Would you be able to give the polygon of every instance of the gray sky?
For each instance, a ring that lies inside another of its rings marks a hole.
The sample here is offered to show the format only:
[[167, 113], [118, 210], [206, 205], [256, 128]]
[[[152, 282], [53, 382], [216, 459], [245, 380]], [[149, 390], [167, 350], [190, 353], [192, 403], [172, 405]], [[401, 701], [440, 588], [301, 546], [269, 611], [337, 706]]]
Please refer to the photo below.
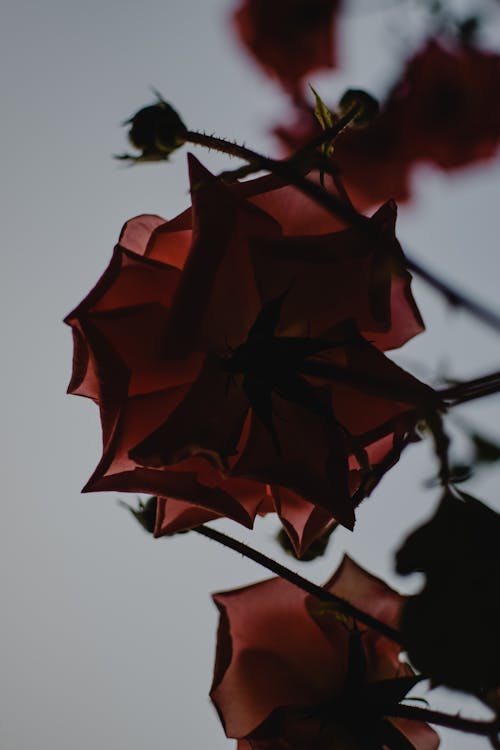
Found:
[[[132, 750], [163, 747], [181, 750], [234, 748], [235, 742], [226, 739], [207, 697], [214, 655], [216, 615], [208, 594], [265, 578], [266, 572], [194, 534], [153, 542], [116, 503], [117, 493], [79, 495], [101, 452], [98, 410], [88, 401], [64, 396], [71, 365], [71, 336], [60, 320], [84, 296], [107, 265], [123, 221], [144, 211], [172, 217], [188, 203], [185, 152], [176, 153], [171, 163], [124, 169], [109, 157], [128, 148], [119, 122], [153, 99], [148, 88], [153, 84], [174, 104], [190, 127], [235, 138], [264, 150], [272, 148], [265, 129], [283, 114], [285, 101], [239, 51], [226, 25], [231, 2], [224, 0], [144, 0], [140, 3], [127, 0], [6, 0], [0, 32], [2, 215], [3, 290], [0, 298], [3, 351], [3, 506], [0, 550], [3, 610], [0, 626], [0, 745], [3, 750]], [[499, 161], [446, 176], [427, 169], [418, 173], [416, 203], [400, 212], [399, 235], [415, 253], [485, 302], [498, 306]], [[407, 592], [418, 583], [395, 577], [391, 557], [402, 536], [433, 510], [437, 493], [422, 490], [422, 481], [435, 470], [427, 445], [414, 448], [359, 512], [356, 534], [338, 531], [326, 559], [300, 567], [318, 583], [328, 578], [346, 549], [361, 564]], [[488, 330], [448, 310], [418, 281], [413, 287], [429, 330], [396, 355], [408, 367], [433, 369], [446, 360], [456, 375], [474, 376], [499, 366], [498, 340]], [[381, 90], [401, 49], [382, 28], [381, 14], [359, 12], [343, 24], [345, 69], [337, 76], [317, 76], [312, 79], [321, 92], [338, 94], [348, 85]], [[500, 399], [491, 398], [460, 413], [500, 440]], [[471, 481], [467, 488], [498, 509], [498, 471], [492, 470]], [[277, 527], [274, 518], [259, 522], [250, 543], [283, 559], [272, 540]], [[486, 749], [485, 741], [443, 733], [445, 750]], [[463, 701], [437, 694], [435, 705], [455, 711]], [[235, 524], [221, 523], [219, 527], [243, 539], [250, 536]], [[208, 166], [226, 166], [226, 161], [196, 152]]]

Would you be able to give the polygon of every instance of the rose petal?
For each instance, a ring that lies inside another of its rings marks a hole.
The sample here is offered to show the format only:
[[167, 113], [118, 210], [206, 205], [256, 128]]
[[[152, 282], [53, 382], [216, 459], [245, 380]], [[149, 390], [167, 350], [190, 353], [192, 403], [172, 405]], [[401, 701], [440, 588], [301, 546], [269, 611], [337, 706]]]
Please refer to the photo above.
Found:
[[250, 204], [239, 199], [237, 195], [217, 180], [192, 157], [190, 157], [190, 177], [193, 194], [193, 215], [194, 221], [193, 242], [173, 304], [166, 336], [166, 350], [171, 358], [182, 357], [194, 349], [199, 348], [223, 355], [227, 353], [228, 345], [235, 346], [244, 341], [261, 307], [255, 287], [248, 246], [250, 236], [277, 236], [281, 232], [278, 224], [267, 215]]
[[[396, 629], [399, 624], [401, 609], [405, 599], [379, 579], [368, 573], [346, 555], [336, 572], [324, 587], [368, 614]], [[362, 624], [360, 628], [364, 631], [363, 640], [367, 662], [367, 681], [388, 679], [399, 675], [403, 667], [399, 660], [401, 646]], [[332, 647], [336, 644], [338, 638], [335, 627], [336, 615], [323, 609], [313, 608], [315, 600], [311, 598], [307, 603], [312, 616], [316, 621], [327, 638], [332, 639]]]
[[[201, 476], [201, 480], [198, 487], [198, 493], [195, 497], [196, 505], [185, 500], [162, 497], [158, 498], [155, 532], [156, 537], [190, 529], [214, 519], [221, 517], [222, 513], [217, 513], [213, 504], [213, 493], [206, 490], [218, 489], [234, 498], [236, 502], [244, 508], [249, 518], [253, 521], [259, 511], [266, 496], [266, 488], [259, 483], [223, 477], [217, 474], [217, 481], [210, 485], [204, 484], [203, 479], [206, 469]], [[216, 475], [215, 470], [207, 464], [208, 468]], [[208, 507], [202, 506], [205, 499]], [[202, 462], [201, 458], [193, 461]]]
[[243, 738], [261, 724], [278, 705], [313, 705], [338, 689], [339, 674], [344, 675], [345, 657], [330, 648], [310, 617], [304, 605], [306, 594], [284, 580], [276, 578], [235, 591], [215, 595], [214, 600], [221, 614], [214, 679], [211, 694], [228, 736]]
[[422, 722], [406, 720], [407, 719], [391, 719], [391, 721], [396, 727], [400, 731], [406, 736], [416, 750], [437, 750], [440, 744], [440, 740], [439, 736], [429, 725]]
[[228, 458], [236, 454], [249, 406], [243, 390], [229, 384], [218, 357], [207, 356], [197, 379], [185, 393], [183, 398], [169, 415], [162, 425], [141, 441], [131, 442], [130, 456], [140, 464], [150, 467], [166, 466], [194, 455], [203, 455], [223, 470], [228, 467]]
[[323, 536], [331, 527], [336, 522], [331, 513], [308, 502], [294, 492], [283, 488], [275, 487], [273, 493], [275, 499], [277, 512], [296, 553], [297, 557], [302, 557], [312, 543]]
[[232, 471], [235, 476], [242, 476], [286, 488], [300, 495], [306, 500], [327, 510], [340, 522], [350, 528], [354, 526], [354, 510], [350, 499], [346, 441], [343, 430], [332, 421], [297, 404], [273, 394], [272, 399], [273, 424], [280, 447], [279, 455], [269, 431], [257, 417], [252, 417], [250, 433], [241, 456]]
[[157, 228], [165, 224], [165, 219], [156, 215], [143, 214], [133, 218], [125, 223], [121, 231], [119, 242], [121, 246], [139, 255], [145, 255], [151, 236]]

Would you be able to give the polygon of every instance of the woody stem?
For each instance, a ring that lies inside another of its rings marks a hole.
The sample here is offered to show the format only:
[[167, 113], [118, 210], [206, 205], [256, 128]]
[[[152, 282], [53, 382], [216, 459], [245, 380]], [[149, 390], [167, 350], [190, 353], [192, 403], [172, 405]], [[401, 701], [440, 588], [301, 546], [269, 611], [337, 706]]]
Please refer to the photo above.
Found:
[[385, 623], [362, 611], [340, 597], [304, 578], [298, 574], [242, 542], [226, 535], [210, 527], [204, 526], [198, 526], [194, 531], [225, 546], [254, 561], [309, 594], [324, 602], [334, 605], [336, 610], [344, 615], [354, 618], [358, 621], [370, 627], [397, 643], [402, 644], [401, 636], [398, 631]]
[[184, 137], [187, 142], [225, 153], [231, 156], [239, 158], [248, 162], [251, 168], [248, 174], [265, 169], [273, 173], [278, 165], [299, 163], [303, 157], [312, 153], [321, 146], [332, 141], [350, 124], [360, 111], [359, 106], [353, 106], [342, 116], [338, 118], [332, 126], [324, 130], [302, 148], [298, 150], [290, 157], [281, 161], [266, 157], [246, 147], [231, 141], [196, 131], [187, 131]]
[[486, 721], [476, 720], [464, 718], [458, 715], [450, 715], [428, 709], [402, 704], [398, 704], [387, 711], [386, 715], [395, 718], [401, 718], [424, 722], [469, 733], [495, 738], [500, 730], [500, 726], [498, 718]]
[[436, 275], [418, 261], [411, 257], [405, 252], [408, 268], [416, 274], [437, 291], [440, 292], [451, 306], [461, 308], [467, 310], [467, 312], [498, 332], [500, 331], [500, 315], [469, 296], [455, 289], [442, 279]]
[[439, 391], [440, 395], [448, 406], [454, 406], [489, 395], [493, 394], [500, 391], [500, 371], [496, 371], [491, 374], [457, 384], [448, 388]]

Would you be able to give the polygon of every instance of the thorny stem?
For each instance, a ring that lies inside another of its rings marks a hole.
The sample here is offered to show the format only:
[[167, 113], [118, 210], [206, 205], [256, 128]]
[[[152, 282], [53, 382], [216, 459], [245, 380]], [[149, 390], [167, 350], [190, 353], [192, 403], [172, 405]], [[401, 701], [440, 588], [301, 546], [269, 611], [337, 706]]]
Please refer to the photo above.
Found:
[[334, 124], [320, 133], [306, 145], [297, 151], [290, 157], [280, 161], [262, 155], [246, 147], [227, 140], [195, 131], [188, 131], [184, 137], [186, 141], [225, 153], [231, 156], [247, 161], [248, 165], [243, 168], [246, 176], [263, 169], [274, 172], [278, 164], [300, 164], [303, 157], [311, 155], [315, 150], [325, 143], [334, 140], [349, 124], [356, 117], [359, 107], [352, 107], [346, 114], [338, 118]]
[[309, 594], [320, 600], [334, 605], [337, 611], [367, 625], [397, 643], [402, 644], [402, 638], [398, 631], [385, 623], [360, 610], [345, 600], [308, 580], [286, 567], [240, 541], [226, 535], [210, 527], [200, 526], [192, 530], [237, 552], [259, 564]]
[[[277, 160], [262, 155], [246, 147], [209, 135], [188, 131], [185, 137], [187, 141], [215, 150], [221, 151], [229, 155], [245, 160], [254, 166], [256, 171], [265, 170], [293, 184], [303, 192], [325, 208], [354, 226], [362, 226], [367, 232], [370, 221], [351, 207], [346, 205], [337, 197], [327, 192], [318, 184], [310, 180], [298, 172], [293, 163], [293, 159]], [[329, 133], [330, 128], [321, 134], [322, 138], [326, 137]], [[245, 167], [245, 175], [249, 173]]]
[[[237, 176], [246, 176], [253, 171], [266, 170], [293, 184], [306, 195], [332, 213], [352, 225], [370, 233], [374, 232], [373, 226], [366, 217], [337, 197], [329, 193], [319, 185], [298, 172], [294, 163], [297, 155], [307, 151], [310, 147], [306, 147], [288, 159], [278, 160], [264, 156], [246, 147], [215, 137], [189, 130], [186, 134], [187, 141], [234, 156], [248, 162], [241, 170]], [[500, 315], [468, 296], [455, 289], [447, 282], [432, 272], [411, 256], [405, 253], [408, 268], [423, 279], [426, 283], [444, 296], [454, 307], [460, 307], [476, 318], [500, 333]], [[317, 146], [334, 138], [338, 131], [339, 120], [333, 127], [324, 131], [311, 143]]]
[[425, 722], [439, 726], [453, 729], [468, 733], [485, 736], [496, 739], [500, 728], [499, 720], [496, 718], [492, 720], [484, 721], [464, 718], [458, 715], [451, 715], [428, 709], [401, 704], [390, 708], [386, 715], [396, 718], [404, 718], [410, 720]]
[[454, 307], [460, 307], [466, 310], [471, 314], [496, 331], [500, 331], [500, 315], [473, 299], [469, 296], [454, 289], [446, 282], [438, 277], [427, 268], [413, 258], [409, 258], [405, 252], [408, 268], [416, 274], [444, 296], [450, 305]]

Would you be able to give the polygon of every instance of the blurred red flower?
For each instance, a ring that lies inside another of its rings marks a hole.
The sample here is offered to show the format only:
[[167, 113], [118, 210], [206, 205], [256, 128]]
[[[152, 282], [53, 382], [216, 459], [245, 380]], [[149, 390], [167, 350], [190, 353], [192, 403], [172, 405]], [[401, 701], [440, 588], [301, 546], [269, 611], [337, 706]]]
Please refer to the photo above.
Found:
[[[367, 747], [412, 747], [418, 750], [435, 750], [440, 742], [436, 733], [425, 724], [413, 721], [385, 718], [416, 682], [411, 669], [399, 660], [400, 646], [362, 624], [358, 630], [357, 624], [281, 578], [275, 578], [243, 588], [215, 595], [214, 600], [220, 612], [215, 668], [211, 696], [228, 737], [238, 738], [238, 750], [363, 750]], [[397, 628], [404, 598], [346, 557], [325, 588], [387, 624]], [[397, 745], [393, 738], [403, 735]]]
[[449, 44], [432, 38], [408, 63], [400, 82], [391, 93], [392, 99], [401, 101], [404, 119], [402, 123], [407, 150], [415, 161], [427, 161], [446, 169], [463, 166], [475, 161], [492, 157], [498, 149], [500, 134], [500, 103], [498, 93], [498, 83], [500, 79], [500, 55], [457, 42]]
[[234, 14], [234, 25], [240, 39], [244, 45], [271, 76], [276, 76], [285, 88], [292, 91], [298, 89], [302, 78], [313, 70], [332, 67], [337, 63], [334, 44], [334, 22], [340, 7], [340, 0], [249, 0], [243, 0]]
[[[367, 467], [383, 461], [415, 423], [415, 403], [433, 397], [433, 392], [385, 358], [379, 350], [399, 346], [423, 328], [409, 288], [410, 278], [394, 233], [395, 205], [385, 204], [370, 221], [372, 235], [355, 228], [343, 229], [339, 221], [291, 187], [269, 177], [227, 187], [191, 159], [192, 208], [168, 222], [156, 216], [140, 216], [126, 223], [110, 265], [97, 285], [65, 321], [73, 328], [75, 351], [70, 392], [92, 398], [100, 406], [104, 448], [102, 459], [83, 491], [118, 490], [159, 494], [156, 535], [191, 528], [213, 517], [226, 516], [251, 527], [256, 513], [277, 510], [298, 554], [337, 520], [352, 528], [355, 516], [351, 498]], [[269, 315], [281, 294], [276, 320], [241, 372], [236, 365], [258, 320]], [[283, 360], [281, 347], [313, 347], [313, 353]]]
[[[447, 170], [493, 157], [498, 149], [500, 138], [500, 100], [498, 96], [498, 82], [500, 78], [500, 56], [462, 43], [446, 44], [431, 38], [408, 62], [402, 75], [390, 91], [377, 117], [365, 128], [347, 128], [336, 139], [332, 159], [352, 201], [360, 211], [389, 199], [408, 200], [411, 194], [411, 171], [417, 163], [426, 162]], [[302, 105], [291, 124], [276, 126], [273, 131], [286, 155], [294, 152], [320, 133], [320, 127], [315, 117], [313, 108]]]

